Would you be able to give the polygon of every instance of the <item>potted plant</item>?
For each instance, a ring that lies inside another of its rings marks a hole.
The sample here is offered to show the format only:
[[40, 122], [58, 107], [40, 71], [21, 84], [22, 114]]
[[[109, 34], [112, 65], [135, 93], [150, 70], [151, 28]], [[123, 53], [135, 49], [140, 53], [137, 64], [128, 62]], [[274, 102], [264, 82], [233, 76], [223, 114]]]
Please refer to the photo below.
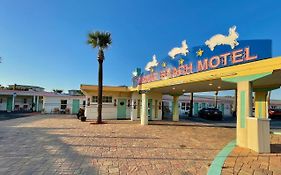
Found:
[[65, 114], [70, 114], [70, 109], [68, 108], [65, 109]]
[[81, 121], [84, 122], [86, 121], [86, 117], [85, 116], [81, 116]]

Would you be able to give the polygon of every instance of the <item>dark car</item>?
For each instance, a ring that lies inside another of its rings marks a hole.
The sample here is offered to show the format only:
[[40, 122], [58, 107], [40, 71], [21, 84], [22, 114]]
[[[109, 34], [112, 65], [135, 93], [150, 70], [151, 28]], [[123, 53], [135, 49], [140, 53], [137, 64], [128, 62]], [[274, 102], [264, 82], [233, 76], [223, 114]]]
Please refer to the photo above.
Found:
[[198, 113], [199, 117], [207, 119], [218, 120], [222, 120], [223, 117], [222, 113], [219, 109], [215, 108], [205, 108], [201, 109]]
[[268, 114], [269, 112], [269, 116], [270, 118], [281, 117], [281, 109], [269, 109]]

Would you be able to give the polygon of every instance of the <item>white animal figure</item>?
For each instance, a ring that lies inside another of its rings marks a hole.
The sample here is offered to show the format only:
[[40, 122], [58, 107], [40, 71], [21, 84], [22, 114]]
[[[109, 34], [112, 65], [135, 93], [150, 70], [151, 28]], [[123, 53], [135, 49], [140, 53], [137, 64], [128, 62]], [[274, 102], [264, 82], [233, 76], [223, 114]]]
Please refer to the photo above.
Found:
[[232, 26], [234, 27], [229, 28], [229, 35], [227, 36], [223, 36], [225, 35], [219, 34], [215, 35], [205, 42], [205, 44], [209, 47], [212, 52], [216, 46], [221, 45], [230, 45], [232, 49], [239, 44], [236, 39], [240, 36], [239, 35], [236, 31], [236, 26]]
[[152, 60], [153, 61], [148, 62], [145, 68], [146, 71], [151, 71], [154, 66], [155, 68], [158, 64], [158, 62], [156, 58], [156, 55], [153, 55]]
[[182, 47], [178, 48], [180, 47], [176, 47], [170, 50], [168, 54], [172, 59], [174, 59], [176, 55], [181, 54], [185, 56], [186, 56], [189, 51], [188, 50], [188, 46], [185, 39], [184, 41], [183, 39], [182, 43]]
[[138, 73], [137, 71], [133, 71], [132, 73], [133, 77], [136, 77]]

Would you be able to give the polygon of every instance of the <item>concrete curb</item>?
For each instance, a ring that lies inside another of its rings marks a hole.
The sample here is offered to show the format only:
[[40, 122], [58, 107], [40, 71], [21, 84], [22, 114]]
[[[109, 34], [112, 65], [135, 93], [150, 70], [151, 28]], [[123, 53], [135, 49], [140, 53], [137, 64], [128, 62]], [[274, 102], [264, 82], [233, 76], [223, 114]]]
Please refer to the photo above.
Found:
[[272, 134], [277, 135], [281, 135], [281, 132], [269, 132]]
[[226, 159], [231, 152], [236, 146], [236, 140], [233, 140], [227, 144], [216, 156], [212, 162], [212, 163], [208, 171], [208, 175], [220, 175], [222, 170], [222, 168]]

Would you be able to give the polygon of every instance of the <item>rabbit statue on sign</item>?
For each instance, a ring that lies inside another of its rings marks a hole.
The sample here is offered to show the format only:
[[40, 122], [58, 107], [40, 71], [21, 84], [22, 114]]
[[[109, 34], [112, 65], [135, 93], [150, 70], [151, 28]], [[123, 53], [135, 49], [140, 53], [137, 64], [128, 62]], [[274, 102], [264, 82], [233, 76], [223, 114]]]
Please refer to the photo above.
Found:
[[184, 41], [183, 39], [182, 43], [182, 47], [178, 48], [180, 47], [176, 47], [170, 50], [168, 54], [172, 59], [174, 59], [176, 55], [181, 54], [185, 56], [186, 56], [189, 51], [188, 50], [188, 46], [185, 39]]
[[240, 36], [239, 35], [236, 31], [236, 26], [232, 26], [234, 27], [229, 28], [229, 35], [227, 36], [220, 34], [215, 35], [205, 42], [205, 44], [209, 47], [212, 52], [216, 46], [221, 45], [230, 45], [232, 49], [239, 44], [236, 39]]
[[145, 68], [146, 71], [151, 71], [152, 68], [157, 66], [158, 64], [158, 62], [156, 58], [156, 55], [153, 55], [152, 60], [153, 61], [148, 62]]

